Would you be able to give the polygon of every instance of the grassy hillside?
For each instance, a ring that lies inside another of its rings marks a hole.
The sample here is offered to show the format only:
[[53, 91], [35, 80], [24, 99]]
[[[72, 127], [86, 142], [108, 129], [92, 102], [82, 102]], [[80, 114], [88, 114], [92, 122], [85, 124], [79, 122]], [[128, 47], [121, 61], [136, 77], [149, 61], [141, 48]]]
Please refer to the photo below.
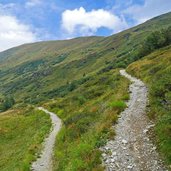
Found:
[[153, 119], [156, 123], [155, 130], [156, 135], [155, 140], [157, 141], [158, 147], [161, 153], [166, 160], [166, 161], [170, 166], [171, 162], [171, 46], [169, 46], [162, 49], [158, 50], [151, 54], [145, 57], [141, 60], [134, 63], [129, 66], [127, 70], [132, 74], [142, 79], [148, 86], [149, 90], [150, 108], [149, 117]]
[[126, 106], [124, 100], [128, 100], [128, 81], [124, 78], [120, 77], [118, 70], [112, 70], [101, 74], [96, 74], [91, 77], [86, 83], [82, 84], [75, 90], [64, 97], [55, 99], [53, 102], [46, 104], [46, 108], [58, 114], [63, 121], [64, 122], [63, 127], [57, 139], [55, 151], [54, 162], [54, 170], [67, 171], [67, 170], [78, 171], [83, 171], [102, 170], [100, 156], [101, 153], [99, 149], [100, 146], [104, 145], [108, 138], [113, 138], [114, 134], [115, 134], [111, 126], [117, 121], [118, 115]]
[[[5, 51], [5, 52], [0, 53], [0, 91], [4, 95], [11, 94], [17, 102], [17, 103], [22, 102], [34, 104], [52, 99], [56, 96], [61, 96], [58, 92], [65, 87], [67, 89], [67, 84], [74, 84], [74, 80], [79, 80], [86, 76], [91, 76], [93, 73], [107, 71], [113, 68], [124, 67], [136, 59], [137, 50], [147, 35], [154, 30], [166, 27], [170, 24], [171, 12], [151, 20], [150, 20], [145, 23], [115, 35], [106, 38], [100, 37], [96, 37], [78, 38], [70, 40], [60, 41], [43, 42], [25, 45]], [[49, 92], [54, 95], [48, 96]]]
[[[54, 170], [70, 170], [75, 171], [90, 170], [103, 170], [100, 165], [100, 153], [98, 148], [106, 142], [106, 140], [114, 136], [111, 126], [116, 123], [119, 112], [123, 110], [126, 106], [124, 102], [129, 98], [127, 90], [129, 82], [120, 76], [118, 68], [127, 66], [134, 61], [139, 59], [137, 55], [141, 46], [145, 39], [151, 32], [159, 29], [168, 27], [170, 25], [171, 13], [169, 13], [150, 20], [145, 23], [130, 29], [109, 37], [88, 37], [62, 41], [41, 42], [32, 44], [23, 45], [0, 53], [0, 108], [4, 107], [4, 104], [10, 104], [10, 107], [14, 104], [13, 108], [19, 110], [19, 114], [6, 114], [0, 115], [2, 143], [0, 141], [0, 152], [2, 148], [2, 160], [0, 163], [1, 170], [11, 170], [11, 168], [24, 170], [28, 170], [30, 161], [34, 160], [33, 154], [40, 149], [40, 145], [44, 137], [49, 130], [50, 126], [50, 121], [48, 117], [41, 112], [31, 110], [25, 114], [22, 109], [27, 107], [28, 104], [39, 105], [43, 105], [50, 110], [55, 112], [63, 121], [63, 127], [57, 139], [54, 158]], [[169, 113], [170, 105], [170, 66], [169, 47], [158, 51], [130, 66], [128, 71], [141, 77], [149, 85], [150, 89], [151, 111], [150, 116], [156, 119], [157, 124], [156, 128], [157, 138], [161, 152], [165, 155], [169, 164], [170, 160], [170, 154], [168, 149], [170, 149], [170, 117]], [[16, 156], [15, 160], [9, 160], [12, 152]], [[152, 81], [158, 81], [154, 85]], [[12, 150], [8, 147], [12, 147], [16, 144]], [[161, 135], [163, 131], [165, 134]]]
[[3, 171], [12, 171], [10, 170], [17, 171], [21, 170], [24, 171], [28, 171], [30, 166], [30, 162], [36, 158], [35, 153], [36, 153], [40, 152], [41, 146], [41, 144], [49, 131], [51, 126], [50, 121], [50, 119], [48, 115], [40, 111], [34, 110], [28, 109], [30, 110], [21, 110], [17, 109], [19, 110], [14, 110], [3, 113], [0, 114], [0, 170]]

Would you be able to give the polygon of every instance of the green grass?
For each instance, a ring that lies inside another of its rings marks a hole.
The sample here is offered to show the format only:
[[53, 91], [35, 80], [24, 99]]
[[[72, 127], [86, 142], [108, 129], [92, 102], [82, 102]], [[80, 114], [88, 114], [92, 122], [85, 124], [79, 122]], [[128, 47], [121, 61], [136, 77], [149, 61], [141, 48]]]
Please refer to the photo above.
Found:
[[127, 107], [128, 106], [124, 103], [126, 102], [120, 101], [113, 101], [109, 103], [109, 107], [113, 108], [112, 109], [121, 111]]
[[42, 141], [43, 142], [44, 138], [48, 133], [50, 129], [51, 125], [49, 116], [46, 114], [40, 111], [35, 110], [27, 111], [22, 111], [14, 110], [6, 113], [2, 115], [1, 113], [0, 118], [0, 170], [3, 171], [28, 171], [30, 167], [30, 162], [34, 160], [35, 160], [35, 153], [36, 153], [40, 152], [41, 146]]
[[126, 94], [122, 96], [122, 100], [124, 101], [128, 101], [130, 98], [129, 94]]
[[[81, 79], [84, 77], [88, 77], [97, 72], [101, 73], [120, 67], [125, 67], [136, 59], [137, 51], [146, 37], [152, 32], [159, 29], [168, 27], [170, 24], [171, 13], [168, 13], [145, 23], [112, 36], [106, 37], [90, 37], [78, 38], [70, 40], [42, 42], [25, 45], [0, 53], [0, 91], [4, 96], [9, 95], [15, 98], [16, 103], [38, 104], [41, 102], [45, 102], [57, 96], [60, 96], [59, 89], [63, 89], [67, 84]], [[47, 96], [51, 93], [56, 91], [55, 96]]]
[[[170, 25], [171, 13], [169, 13], [148, 21], [140, 25], [117, 34], [107, 37], [88, 37], [62, 41], [56, 41], [42, 42], [24, 45], [0, 53], [0, 97], [5, 97], [10, 95], [16, 102], [13, 108], [25, 108], [28, 104], [43, 105], [56, 113], [63, 121], [64, 125], [57, 139], [54, 158], [54, 168], [61, 171], [66, 170], [78, 171], [89, 170], [99, 171], [104, 169], [100, 165], [100, 151], [97, 149], [106, 142], [109, 138], [114, 137], [115, 132], [110, 127], [117, 122], [118, 115], [126, 106], [124, 102], [129, 99], [128, 88], [128, 81], [119, 75], [118, 68], [127, 66], [132, 62], [137, 60], [136, 55], [142, 43], [149, 34], [154, 31], [159, 29], [168, 27]], [[0, 116], [0, 120], [2, 124], [2, 139], [0, 148], [2, 149], [1, 166], [7, 170], [27, 170], [29, 166], [29, 162], [34, 159], [33, 154], [37, 149], [39, 152], [39, 146], [49, 129], [49, 123], [48, 116], [35, 112], [30, 111], [30, 114], [20, 114], [4, 115]], [[150, 118], [155, 118], [157, 123], [156, 130], [158, 144], [161, 151], [166, 158], [167, 162], [170, 163], [170, 116], [168, 111], [170, 102], [170, 53], [167, 54], [169, 48], [158, 52], [130, 66], [128, 70], [142, 79], [148, 84], [150, 91], [151, 112], [149, 114]], [[8, 132], [4, 132], [7, 128]]]
[[168, 165], [171, 165], [171, 46], [158, 50], [143, 59], [132, 64], [127, 68], [128, 72], [140, 78], [147, 84], [149, 89], [150, 111], [148, 114], [150, 118], [154, 120], [156, 124], [155, 128], [155, 132], [156, 134], [155, 139], [162, 156], [163, 156], [165, 160]]
[[[126, 107], [125, 103], [121, 101], [121, 97], [128, 94], [127, 88], [129, 84], [128, 80], [120, 76], [118, 70], [113, 70], [101, 74], [95, 74], [88, 81], [81, 85], [72, 92], [63, 97], [55, 99], [51, 103], [47, 103], [45, 106], [50, 110], [54, 112], [59, 114], [63, 121], [63, 127], [59, 134], [57, 138], [55, 149], [54, 162], [54, 170], [67, 171], [89, 171], [96, 170], [98, 171], [103, 170], [100, 158], [102, 153], [99, 151], [99, 147], [105, 144], [107, 140], [114, 137], [115, 133], [111, 126], [117, 122], [119, 112]], [[108, 105], [114, 98], [117, 102], [116, 103], [117, 108], [112, 108]]]

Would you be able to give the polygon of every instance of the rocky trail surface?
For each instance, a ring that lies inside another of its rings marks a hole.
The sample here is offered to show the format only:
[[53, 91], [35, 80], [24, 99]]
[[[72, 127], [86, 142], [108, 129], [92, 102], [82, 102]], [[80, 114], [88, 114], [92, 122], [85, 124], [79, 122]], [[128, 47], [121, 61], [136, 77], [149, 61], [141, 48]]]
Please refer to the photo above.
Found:
[[153, 123], [149, 121], [148, 117], [146, 115], [146, 106], [148, 102], [147, 95], [147, 88], [143, 82], [127, 74], [125, 70], [121, 70], [120, 73], [123, 77], [124, 76], [129, 79], [132, 83], [129, 88], [131, 93], [129, 102], [127, 104], [128, 108], [123, 111], [120, 116], [118, 120], [118, 124], [114, 127], [116, 134], [115, 139], [108, 141], [106, 145], [101, 149], [103, 153], [103, 162], [106, 167], [106, 171], [130, 171], [128, 170], [135, 171], [166, 171], [165, 167], [160, 159], [155, 147], [151, 140], [149, 139], [148, 132], [150, 128], [154, 127]]
[[43, 149], [41, 154], [39, 158], [34, 162], [32, 164], [31, 170], [34, 171], [52, 171], [52, 161], [53, 149], [55, 142], [56, 136], [58, 133], [61, 127], [62, 122], [61, 121], [57, 116], [57, 115], [41, 107], [37, 108], [40, 110], [41, 110], [50, 115], [52, 123], [52, 130], [49, 135], [45, 140], [43, 145]]

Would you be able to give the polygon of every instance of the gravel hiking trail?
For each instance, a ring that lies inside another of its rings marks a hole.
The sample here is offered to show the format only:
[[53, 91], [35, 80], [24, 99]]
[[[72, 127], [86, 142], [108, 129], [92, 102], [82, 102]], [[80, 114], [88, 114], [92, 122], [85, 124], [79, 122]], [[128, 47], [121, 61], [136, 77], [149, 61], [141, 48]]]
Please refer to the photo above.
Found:
[[101, 148], [102, 152], [102, 159], [107, 171], [130, 171], [128, 170], [135, 171], [164, 171], [168, 170], [164, 166], [162, 160], [161, 162], [159, 155], [156, 150], [155, 146], [149, 138], [149, 134], [148, 133], [150, 129], [155, 126], [148, 118], [146, 115], [146, 108], [148, 101], [147, 95], [148, 91], [144, 83], [140, 80], [127, 74], [125, 70], [120, 70], [120, 74], [125, 77], [129, 79], [132, 83], [129, 88], [130, 94], [130, 99], [127, 104], [128, 107], [121, 113], [117, 123], [114, 127], [116, 134], [114, 140], [109, 140], [105, 146]]
[[61, 120], [57, 117], [57, 115], [51, 112], [50, 112], [42, 107], [39, 107], [38, 109], [43, 111], [48, 114], [49, 114], [52, 122], [52, 130], [49, 135], [45, 140], [43, 145], [43, 149], [41, 154], [39, 159], [38, 157], [36, 161], [32, 163], [31, 170], [34, 171], [52, 171], [52, 164], [53, 148], [55, 143], [56, 137], [60, 129], [62, 124]]

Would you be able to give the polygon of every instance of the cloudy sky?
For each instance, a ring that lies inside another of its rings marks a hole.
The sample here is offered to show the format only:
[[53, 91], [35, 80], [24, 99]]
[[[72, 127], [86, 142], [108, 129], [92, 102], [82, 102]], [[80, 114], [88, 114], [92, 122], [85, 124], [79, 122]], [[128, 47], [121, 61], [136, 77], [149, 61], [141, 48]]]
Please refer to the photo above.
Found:
[[89, 36], [93, 35], [106, 36], [116, 33], [133, 26], [143, 22], [151, 18], [171, 11], [171, 0], [0, 0], [0, 51], [25, 43], [46, 40], [52, 40], [67, 39], [79, 36]]

